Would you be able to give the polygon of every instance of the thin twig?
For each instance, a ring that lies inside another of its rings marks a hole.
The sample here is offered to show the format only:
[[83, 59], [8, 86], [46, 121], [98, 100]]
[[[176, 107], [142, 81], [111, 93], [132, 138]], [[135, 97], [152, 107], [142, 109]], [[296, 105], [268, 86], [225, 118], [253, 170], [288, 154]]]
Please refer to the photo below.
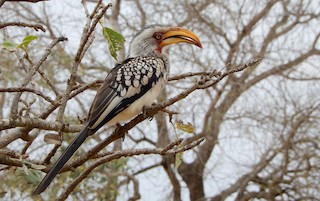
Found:
[[4, 4], [6, 0], [0, 0], [0, 7]]
[[[99, 21], [107, 10], [107, 9], [111, 7], [112, 4], [108, 4], [101, 9], [100, 13], [99, 13], [92, 19], [87, 17], [87, 21], [82, 33], [81, 39], [80, 40], [80, 44], [71, 67], [71, 74], [67, 82], [67, 85], [64, 93], [62, 96], [61, 103], [56, 117], [56, 121], [62, 124], [63, 124], [64, 120], [64, 114], [68, 100], [70, 99], [70, 95], [74, 86], [76, 82], [78, 69], [80, 63], [87, 50], [90, 46], [94, 40], [94, 36], [92, 34], [96, 27]], [[60, 134], [62, 141], [63, 139], [63, 130], [59, 131], [59, 136]]]
[[[1, 138], [0, 144], [0, 148], [6, 147], [9, 144], [19, 138], [22, 138], [25, 133], [29, 133], [33, 128], [31, 127], [35, 125], [40, 125], [37, 123], [29, 125], [25, 124], [20, 124], [20, 127], [24, 127], [25, 128], [20, 128]], [[45, 112], [41, 113], [37, 119], [33, 119], [35, 122], [39, 120], [44, 120], [54, 111], [61, 105], [61, 101], [62, 97], [57, 97], [57, 98], [54, 103], [43, 110]], [[94, 87], [98, 84], [101, 83], [101, 80], [97, 80], [93, 82], [79, 87], [78, 87], [71, 93], [69, 98], [71, 99], [75, 97], [79, 94], [83, 92], [85, 90]], [[52, 129], [57, 131], [62, 127], [58, 127], [62, 125], [63, 124], [55, 124], [59, 126]], [[81, 130], [81, 129], [73, 131], [69, 130], [69, 131], [65, 130], [63, 131], [70, 132], [77, 132]], [[19, 120], [14, 127], [19, 127]], [[5, 130], [3, 129], [5, 128], [1, 129], [2, 128], [0, 125], [0, 130]], [[41, 127], [38, 128], [41, 129]], [[6, 120], [9, 121], [11, 120]]]
[[81, 0], [81, 2], [82, 4], [87, 18], [90, 18], [90, 16], [88, 8], [86, 2], [86, 0]]
[[10, 26], [12, 26], [27, 27], [32, 28], [37, 31], [40, 29], [41, 31], [45, 32], [46, 30], [42, 25], [38, 24], [31, 24], [23, 22], [7, 22], [3, 23], [0, 23], [0, 29]]
[[36, 3], [46, 1], [50, 1], [48, 0], [5, 0], [8, 2], [23, 2]]
[[91, 20], [90, 18], [87, 19], [87, 23], [84, 29], [83, 28], [83, 32], [78, 50], [75, 57], [71, 70], [71, 74], [67, 84], [67, 87], [63, 96], [60, 108], [59, 109], [58, 114], [56, 118], [56, 120], [62, 122], [63, 120], [63, 116], [68, 99], [76, 80], [78, 67], [85, 52], [88, 49], [89, 45], [87, 45], [88, 41], [90, 42], [90, 37], [100, 19], [101, 19], [103, 15], [106, 11], [111, 5], [112, 4], [107, 4], [109, 5], [104, 6], [102, 10], [96, 17], [94, 21], [90, 24]]
[[55, 144], [54, 147], [46, 157], [43, 161], [43, 164], [49, 164], [51, 159], [55, 154], [60, 146], [60, 145]]
[[[27, 85], [31, 80], [34, 75], [40, 67], [44, 61], [46, 61], [47, 58], [51, 52], [52, 48], [60, 42], [65, 41], [68, 39], [62, 36], [53, 41], [46, 50], [45, 52], [37, 63], [34, 65], [26, 76], [24, 80], [21, 85], [21, 87], [26, 87]], [[11, 107], [11, 112], [10, 116], [14, 119], [17, 118], [18, 109], [18, 105], [22, 92], [19, 92], [14, 96]]]
[[15, 88], [16, 87], [11, 87], [9, 88], [0, 88], [0, 92], [14, 93], [15, 92], [30, 92], [35, 94], [41, 97], [45, 100], [51, 103], [52, 104], [53, 104], [56, 102], [50, 98], [51, 97], [45, 95], [41, 92], [37, 90], [25, 87], [21, 87]]
[[[54, 85], [43, 71], [39, 68], [38, 67], [38, 72], [41, 76], [51, 88], [52, 90], [56, 95], [56, 96], [60, 96], [60, 93], [59, 92]], [[34, 64], [30, 59], [27, 52], [25, 52], [24, 58], [29, 62], [30, 66], [33, 66]], [[19, 58], [19, 61], [22, 65], [23, 66], [25, 65], [22, 59], [23, 58]], [[26, 67], [23, 68], [27, 69]]]
[[167, 150], [171, 150], [174, 146], [178, 146], [183, 140], [184, 139], [179, 139], [175, 141], [171, 143], [170, 143], [164, 147], [160, 153], [162, 155], [163, 155], [167, 152], [169, 151]]
[[17, 159], [11, 158], [7, 156], [0, 155], [0, 164], [3, 165], [11, 166], [22, 167], [23, 165], [21, 161]]
[[[0, 119], [0, 130], [4, 130], [19, 127], [29, 127], [36, 128], [44, 130], [58, 131], [63, 128], [63, 131], [68, 132], [78, 132], [84, 127], [81, 125], [65, 125], [64, 128], [62, 123], [49, 121], [47, 120], [34, 118], [28, 117], [19, 117], [15, 119]], [[1, 144], [4, 138], [2, 138], [0, 143], [0, 147], [1, 149]]]
[[0, 149], [0, 155], [10, 156], [8, 157], [13, 158], [19, 159], [21, 156], [16, 152], [12, 150], [6, 149]]
[[198, 76], [208, 76], [213, 77], [213, 76], [217, 77], [221, 75], [221, 72], [214, 70], [215, 71], [207, 72], [194, 72], [186, 73], [178, 75], [173, 76], [168, 79], [169, 83], [170, 81], [174, 81], [184, 79], [189, 77]]
[[98, 0], [97, 3], [90, 16], [90, 19], [93, 19], [94, 17], [98, 12], [98, 11], [102, 4], [102, 0]]
[[127, 173], [122, 173], [122, 175], [124, 175], [133, 182], [133, 188], [134, 192], [133, 196], [128, 199], [128, 201], [135, 201], [140, 199], [141, 197], [139, 190], [139, 183], [138, 181], [134, 176]]

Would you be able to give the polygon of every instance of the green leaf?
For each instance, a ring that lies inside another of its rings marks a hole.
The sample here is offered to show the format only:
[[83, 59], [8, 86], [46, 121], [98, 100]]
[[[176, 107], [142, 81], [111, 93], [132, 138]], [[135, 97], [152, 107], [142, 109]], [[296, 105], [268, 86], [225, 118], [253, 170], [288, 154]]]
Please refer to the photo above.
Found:
[[26, 50], [31, 41], [39, 39], [38, 38], [37, 36], [29, 35], [31, 36], [27, 36], [23, 39], [22, 43], [20, 43], [18, 47], [24, 50]]
[[117, 60], [117, 51], [120, 51], [122, 48], [123, 43], [124, 45], [125, 40], [123, 36], [119, 33], [109, 28], [105, 27], [103, 27], [103, 35], [104, 37], [107, 41], [109, 45], [109, 51], [112, 57], [116, 60]]
[[41, 180], [41, 175], [40, 171], [35, 170], [31, 169], [30, 169], [26, 166], [24, 165], [23, 167], [18, 169], [17, 173], [20, 178], [21, 176], [23, 180], [30, 184], [37, 185]]
[[26, 177], [28, 183], [30, 183], [34, 185], [37, 185], [41, 180], [41, 175], [38, 171], [30, 169], [29, 168], [29, 173]]
[[31, 41], [38, 39], [38, 37], [37, 36], [29, 35], [31, 36], [26, 36], [20, 44], [18, 44], [12, 41], [8, 40], [4, 42], [3, 43], [0, 47], [7, 50], [11, 52], [16, 51], [17, 48], [19, 48], [25, 51], [26, 51], [27, 48]]
[[8, 40], [6, 40], [6, 41], [2, 43], [0, 47], [7, 50], [11, 52], [15, 51], [19, 45], [19, 44], [16, 43], [12, 41]]
[[194, 128], [192, 124], [188, 122], [187, 124], [183, 123], [182, 121], [178, 121], [177, 123], [176, 121], [176, 126], [178, 129], [188, 133], [192, 133], [194, 132]]
[[25, 160], [22, 160], [23, 164], [28, 168], [34, 169], [37, 170], [41, 170], [46, 168], [46, 166], [42, 165], [34, 164], [29, 162]]

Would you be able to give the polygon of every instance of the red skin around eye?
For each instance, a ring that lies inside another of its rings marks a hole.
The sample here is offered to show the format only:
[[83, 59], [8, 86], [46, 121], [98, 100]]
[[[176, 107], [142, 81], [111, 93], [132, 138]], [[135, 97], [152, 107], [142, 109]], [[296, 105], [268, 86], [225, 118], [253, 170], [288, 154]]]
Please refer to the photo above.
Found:
[[[163, 40], [162, 37], [163, 33], [161, 32], [155, 32], [153, 35], [153, 36], [157, 41], [158, 42], [158, 46], [156, 50], [160, 53], [162, 52], [162, 49], [159, 45], [162, 41]], [[160, 35], [160, 39], [157, 39], [157, 37], [159, 37]]]

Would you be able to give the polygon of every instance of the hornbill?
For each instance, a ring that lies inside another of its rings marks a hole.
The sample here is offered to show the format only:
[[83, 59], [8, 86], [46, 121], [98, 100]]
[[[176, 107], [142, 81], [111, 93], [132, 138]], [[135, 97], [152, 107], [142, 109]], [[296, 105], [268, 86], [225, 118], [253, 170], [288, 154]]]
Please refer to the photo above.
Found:
[[178, 27], [169, 27], [157, 25], [153, 25], [146, 28], [139, 32], [132, 40], [129, 49], [129, 54], [126, 60], [114, 67], [105, 79], [103, 84], [98, 90], [90, 109], [87, 122], [85, 127], [77, 136], [62, 154], [32, 194], [39, 194], [44, 191], [74, 153], [85, 140], [89, 136], [93, 134], [105, 124], [109, 126], [131, 119], [142, 111], [145, 106], [150, 106], [160, 93], [166, 84], [169, 70], [168, 49], [168, 45], [184, 42], [192, 44], [202, 48], [199, 38], [192, 32], [186, 29]]

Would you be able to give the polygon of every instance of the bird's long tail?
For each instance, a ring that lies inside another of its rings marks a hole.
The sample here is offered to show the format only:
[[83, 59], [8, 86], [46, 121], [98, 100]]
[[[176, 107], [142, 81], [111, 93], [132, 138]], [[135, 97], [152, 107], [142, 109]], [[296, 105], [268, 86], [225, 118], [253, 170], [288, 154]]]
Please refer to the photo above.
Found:
[[33, 193], [33, 195], [35, 195], [39, 194], [45, 190], [49, 185], [56, 175], [58, 174], [65, 164], [71, 157], [85, 140], [89, 135], [89, 129], [87, 125], [78, 135], [73, 141], [67, 148], [55, 163], [50, 170], [37, 187]]

